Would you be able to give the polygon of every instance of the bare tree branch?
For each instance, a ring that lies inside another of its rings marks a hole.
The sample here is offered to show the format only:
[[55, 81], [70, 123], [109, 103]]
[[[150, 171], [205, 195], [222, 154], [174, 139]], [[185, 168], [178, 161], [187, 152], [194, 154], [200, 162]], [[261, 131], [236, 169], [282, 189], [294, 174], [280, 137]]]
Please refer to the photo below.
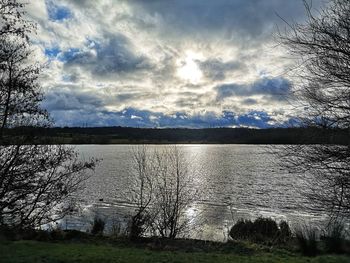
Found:
[[304, 145], [286, 146], [284, 152], [279, 154], [283, 163], [291, 172], [310, 174], [311, 178], [309, 198], [321, 208], [325, 209], [335, 216], [342, 214], [350, 215], [350, 1], [332, 0], [328, 5], [315, 15], [310, 5], [304, 0], [308, 20], [305, 24], [287, 24], [287, 30], [279, 35], [279, 40], [292, 56], [298, 59], [299, 69], [295, 72], [302, 81], [293, 88], [299, 104], [304, 108], [304, 113], [300, 119], [305, 126], [317, 127], [322, 130], [336, 130], [347, 135], [342, 145]]

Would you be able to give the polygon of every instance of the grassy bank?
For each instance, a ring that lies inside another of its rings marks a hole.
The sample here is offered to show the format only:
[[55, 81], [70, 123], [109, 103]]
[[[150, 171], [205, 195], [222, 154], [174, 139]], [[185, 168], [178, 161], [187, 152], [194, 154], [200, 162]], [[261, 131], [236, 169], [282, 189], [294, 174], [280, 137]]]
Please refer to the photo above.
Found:
[[323, 255], [312, 258], [304, 257], [298, 254], [281, 249], [268, 249], [260, 247], [253, 247], [245, 249], [235, 249], [235, 244], [231, 244], [233, 249], [229, 251], [211, 251], [189, 252], [182, 249], [175, 249], [171, 247], [166, 247], [160, 250], [151, 246], [141, 245], [135, 246], [133, 245], [103, 242], [97, 243], [65, 242], [13, 241], [2, 241], [0, 244], [0, 262], [17, 263], [21, 262], [32, 263], [51, 262], [49, 263], [62, 262], [97, 262], [101, 263], [112, 262], [316, 262], [350, 262], [350, 257], [346, 256], [332, 255]]

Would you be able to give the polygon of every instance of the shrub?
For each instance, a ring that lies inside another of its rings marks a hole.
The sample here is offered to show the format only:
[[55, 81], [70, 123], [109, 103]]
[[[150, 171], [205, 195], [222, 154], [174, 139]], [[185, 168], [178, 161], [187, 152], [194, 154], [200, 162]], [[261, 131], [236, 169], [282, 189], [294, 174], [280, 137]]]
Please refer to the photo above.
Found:
[[52, 239], [55, 240], [64, 240], [65, 236], [64, 230], [63, 232], [62, 230], [58, 228], [59, 229], [53, 229], [49, 232]]
[[127, 231], [125, 230], [125, 226], [123, 229], [123, 226], [120, 220], [115, 219], [112, 221], [111, 228], [111, 236], [117, 238], [125, 236]]
[[325, 234], [322, 238], [324, 240], [324, 244], [326, 252], [331, 253], [343, 253], [344, 251], [344, 242], [345, 238], [344, 231], [344, 226], [343, 224], [339, 222], [335, 222], [329, 226], [326, 233]]
[[288, 223], [285, 221], [281, 221], [279, 224], [279, 241], [281, 242], [285, 242], [291, 238], [292, 236], [292, 232], [290, 228]]
[[145, 233], [147, 231], [149, 224], [150, 226], [150, 221], [151, 219], [149, 215], [146, 211], [142, 211], [144, 212], [138, 212], [136, 215], [132, 216], [130, 224], [129, 232], [129, 236], [131, 240], [137, 240], [141, 238]]
[[[34, 237], [35, 240], [40, 241], [47, 241], [51, 240], [51, 236], [49, 232], [44, 230], [34, 230], [35, 235]], [[33, 238], [29, 238], [32, 239], [33, 239]]]
[[277, 237], [279, 230], [277, 223], [272, 219], [270, 218], [264, 218], [260, 217], [256, 219], [253, 224], [253, 230], [256, 235], [257, 238], [268, 239], [272, 239]]
[[0, 225], [0, 240], [14, 240], [15, 238], [15, 233], [14, 229], [12, 229], [9, 227], [5, 225]]
[[234, 239], [242, 240], [246, 240], [250, 239], [253, 233], [253, 222], [250, 220], [246, 220], [240, 219], [230, 230], [229, 235]]
[[95, 217], [93, 222], [92, 225], [91, 234], [96, 235], [102, 235], [105, 227], [105, 221], [102, 219], [98, 217]]
[[50, 233], [50, 232], [43, 230], [31, 228], [23, 228], [11, 227], [3, 225], [1, 226], [0, 227], [0, 240], [33, 240], [44, 241], [48, 241], [52, 239]]
[[316, 256], [318, 252], [317, 241], [317, 230], [314, 228], [304, 227], [304, 229], [300, 228], [295, 231], [297, 243], [298, 243], [299, 248], [303, 255], [308, 256]]
[[254, 242], [262, 243], [269, 242], [276, 242], [276, 241], [280, 242], [285, 241], [291, 236], [291, 232], [288, 223], [283, 220], [278, 227], [277, 223], [273, 219], [269, 218], [265, 218], [259, 217], [253, 222], [250, 220], [246, 220], [240, 219], [230, 230], [229, 234], [231, 238], [238, 240], [248, 240]]

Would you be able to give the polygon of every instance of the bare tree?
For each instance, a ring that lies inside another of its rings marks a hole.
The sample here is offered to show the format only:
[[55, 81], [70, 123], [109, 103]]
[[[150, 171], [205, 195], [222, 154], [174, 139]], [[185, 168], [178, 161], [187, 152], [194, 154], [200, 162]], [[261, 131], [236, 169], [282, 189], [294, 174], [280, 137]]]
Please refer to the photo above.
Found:
[[135, 239], [145, 235], [149, 229], [151, 218], [151, 209], [150, 205], [154, 198], [153, 193], [154, 182], [153, 181], [153, 172], [155, 172], [153, 168], [152, 157], [150, 151], [146, 146], [142, 145], [143, 146], [137, 146], [133, 151], [133, 162], [131, 178], [132, 178], [130, 187], [127, 198], [136, 205], [136, 209], [135, 214], [131, 217], [130, 233], [130, 238]]
[[43, 98], [38, 80], [41, 65], [36, 65], [31, 59], [32, 50], [31, 50], [28, 36], [35, 27], [33, 23], [24, 19], [24, 4], [15, 0], [0, 0], [0, 7], [0, 224], [4, 224], [19, 227], [36, 227], [63, 217], [70, 210], [67, 200], [81, 187], [81, 183], [87, 179], [86, 169], [94, 169], [95, 160], [84, 162], [79, 161], [77, 155], [73, 149], [59, 145], [32, 145], [33, 139], [26, 136], [18, 136], [11, 138], [15, 145], [6, 145], [6, 130], [13, 127], [27, 125], [45, 127], [51, 123], [47, 112], [40, 108], [39, 104]]
[[190, 161], [186, 160], [183, 152], [176, 146], [170, 146], [158, 151], [151, 152], [146, 146], [139, 147], [134, 154], [136, 177], [135, 178], [137, 183], [132, 184], [133, 200], [137, 207], [136, 214], [133, 218], [139, 220], [131, 223], [139, 223], [143, 227], [139, 234], [145, 234], [148, 230], [148, 233], [166, 238], [173, 239], [185, 233], [189, 226], [191, 219], [186, 216], [186, 212], [198, 198], [198, 188], [194, 185], [193, 177], [189, 168]]
[[32, 53], [29, 44], [29, 39], [28, 35], [34, 28], [34, 24], [28, 21], [23, 18], [23, 4], [16, 1], [4, 0], [0, 2], [1, 25], [0, 32], [0, 138], [3, 137], [4, 128], [29, 124], [34, 125], [39, 121], [47, 121], [48, 117], [47, 112], [39, 107], [39, 103], [43, 98], [38, 81], [40, 65], [36, 64], [29, 60]]
[[179, 234], [183, 234], [189, 226], [189, 219], [185, 214], [187, 210], [197, 198], [198, 191], [193, 182], [193, 178], [190, 173], [189, 166], [189, 161], [186, 160], [184, 154], [176, 145], [170, 148], [167, 148], [159, 154], [158, 152], [156, 155], [156, 165], [158, 173], [156, 174], [155, 179], [156, 185], [155, 185], [157, 197], [154, 204], [156, 212], [156, 215], [152, 223], [153, 230], [162, 237], [171, 238], [176, 238]]
[[88, 162], [86, 163], [77, 161], [77, 157], [73, 150], [69, 148], [59, 146], [41, 145], [15, 145], [15, 146], [0, 146], [0, 158], [1, 162], [0, 171], [0, 224], [4, 224], [21, 227], [37, 226], [57, 220], [61, 218], [72, 209], [65, 201], [75, 192], [80, 189], [82, 183], [87, 177], [83, 174], [87, 168], [93, 168], [94, 162]]
[[312, 5], [304, 1], [307, 17], [306, 24], [287, 24], [286, 31], [278, 33], [281, 43], [297, 61], [297, 69], [293, 71], [299, 81], [295, 83], [294, 92], [297, 105], [303, 109], [303, 114], [300, 119], [306, 127], [318, 127], [318, 137], [323, 131], [330, 130], [337, 134], [341, 133], [345, 134], [344, 138], [349, 138], [340, 145], [302, 145], [285, 147], [282, 157], [284, 163], [290, 171], [312, 174], [314, 179], [310, 185], [311, 190], [308, 195], [312, 201], [328, 211], [334, 216], [342, 214], [350, 215], [350, 75], [350, 2], [341, 0], [331, 0], [324, 8], [317, 12], [313, 12]]

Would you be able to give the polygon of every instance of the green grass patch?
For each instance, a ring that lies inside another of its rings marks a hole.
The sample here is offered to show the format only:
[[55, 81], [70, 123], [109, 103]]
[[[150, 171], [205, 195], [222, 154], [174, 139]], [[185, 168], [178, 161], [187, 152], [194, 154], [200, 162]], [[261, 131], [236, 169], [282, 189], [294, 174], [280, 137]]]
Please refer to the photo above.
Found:
[[297, 254], [282, 250], [267, 252], [263, 250], [255, 252], [251, 254], [241, 254], [234, 251], [230, 252], [193, 252], [162, 250], [163, 251], [155, 250], [149, 247], [136, 247], [118, 246], [118, 244], [93, 244], [66, 242], [49, 242], [27, 241], [4, 241], [0, 243], [0, 262], [17, 263], [42, 263], [85, 262], [89, 263], [96, 262], [100, 263], [117, 262], [174, 262], [214, 262], [218, 263], [223, 262], [317, 262], [350, 262], [350, 257], [344, 256], [328, 255], [324, 255], [312, 258], [303, 257]]

